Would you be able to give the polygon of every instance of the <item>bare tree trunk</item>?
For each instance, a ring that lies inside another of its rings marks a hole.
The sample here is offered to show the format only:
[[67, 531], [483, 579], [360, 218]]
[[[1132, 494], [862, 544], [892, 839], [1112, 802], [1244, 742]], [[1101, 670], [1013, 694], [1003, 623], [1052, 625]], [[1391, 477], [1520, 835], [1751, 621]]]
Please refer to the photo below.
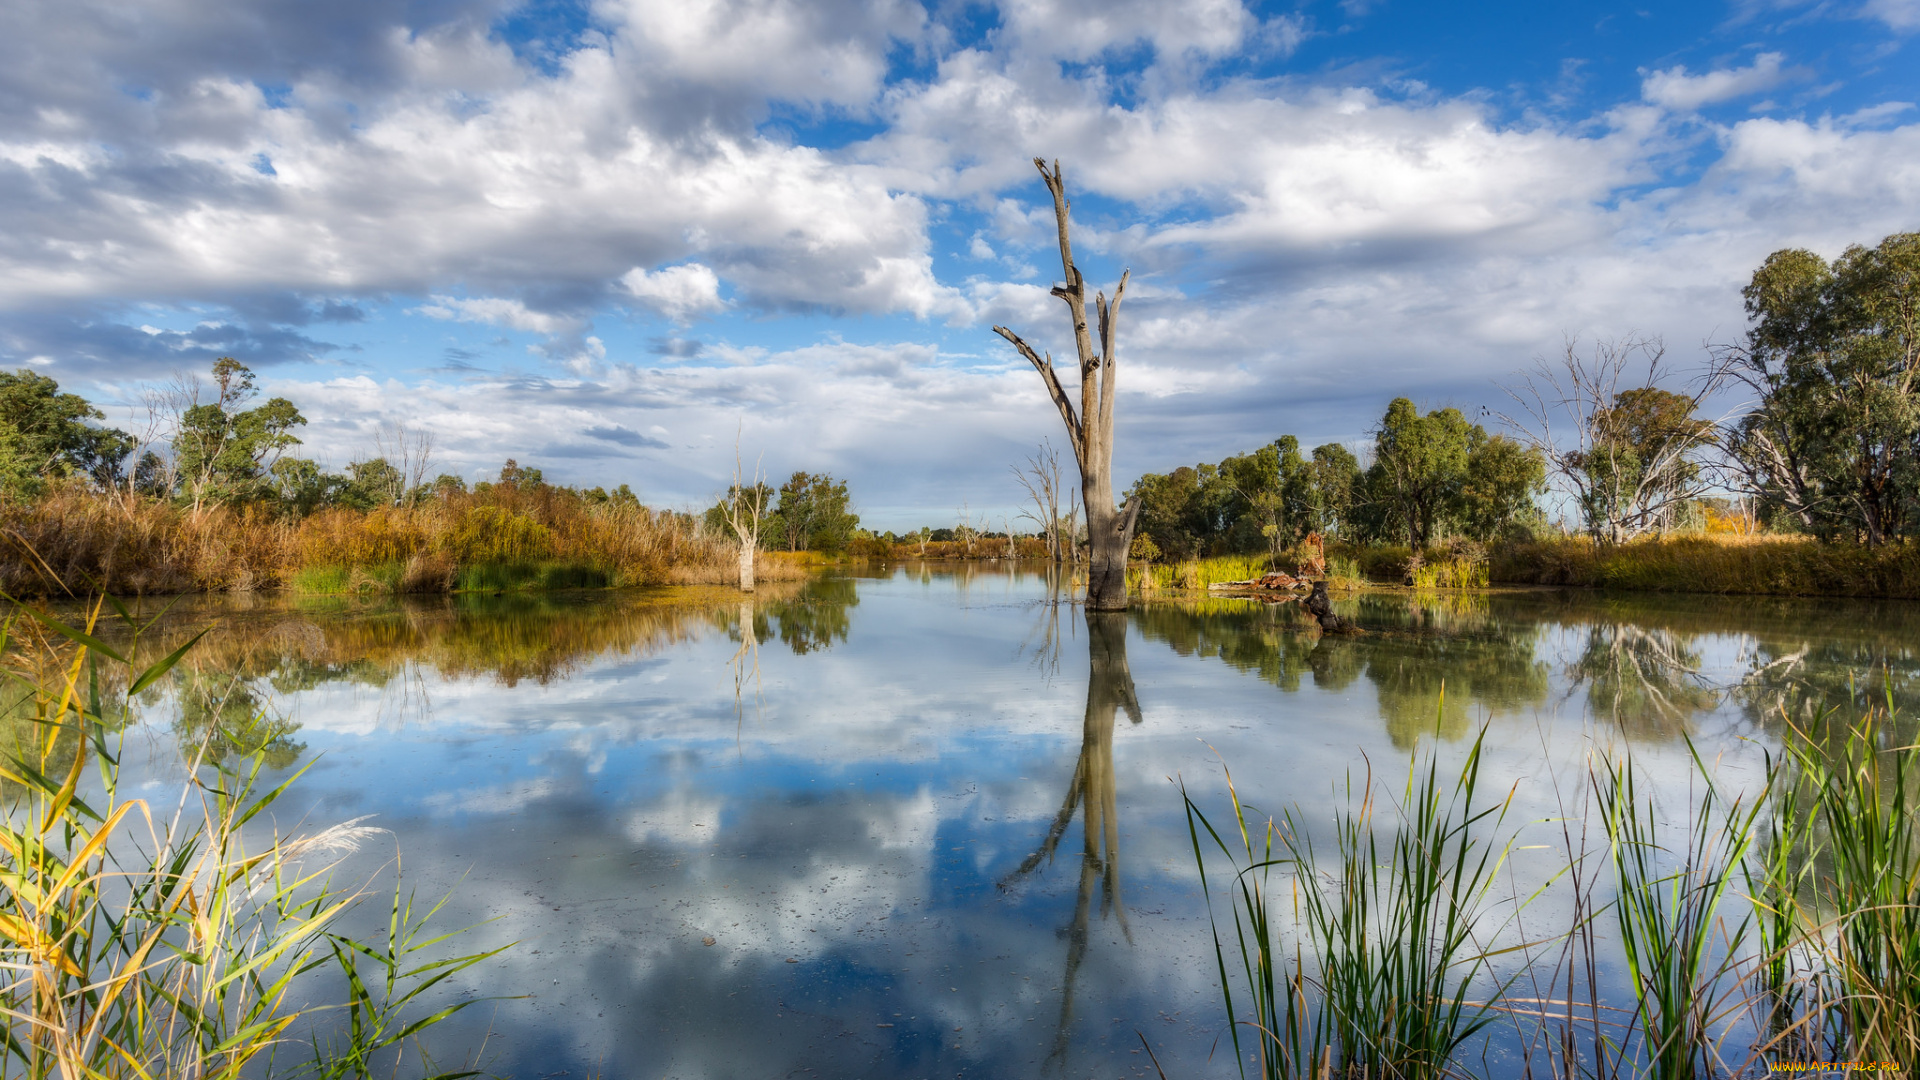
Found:
[[739, 588], [744, 592], [753, 592], [755, 587], [755, 560], [765, 501], [758, 461], [749, 487], [744, 474], [737, 441], [736, 446], [736, 466], [727, 511], [728, 521], [739, 543], [738, 570]]
[[1132, 499], [1124, 509], [1114, 507], [1111, 476], [1116, 367], [1115, 338], [1117, 315], [1129, 274], [1124, 271], [1110, 305], [1103, 291], [1095, 295], [1099, 340], [1097, 348], [1088, 323], [1083, 277], [1073, 261], [1069, 235], [1069, 209], [1061, 168], [1036, 157], [1035, 162], [1053, 198], [1065, 284], [1051, 290], [1068, 305], [1079, 363], [1080, 399], [1078, 410], [1059, 383], [1049, 354], [1043, 357], [1012, 331], [999, 325], [993, 328], [1035, 366], [1062, 417], [1081, 473], [1089, 540], [1088, 609], [1092, 611], [1123, 611], [1127, 606], [1126, 559], [1139, 509]]

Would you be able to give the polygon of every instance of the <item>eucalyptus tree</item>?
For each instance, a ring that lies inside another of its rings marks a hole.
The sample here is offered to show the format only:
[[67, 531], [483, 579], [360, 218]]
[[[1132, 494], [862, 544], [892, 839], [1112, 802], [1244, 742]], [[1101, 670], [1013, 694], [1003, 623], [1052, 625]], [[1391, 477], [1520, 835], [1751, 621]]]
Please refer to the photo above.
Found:
[[0, 490], [19, 497], [36, 494], [47, 477], [85, 476], [105, 487], [112, 486], [135, 443], [125, 432], [92, 424], [105, 416], [80, 395], [62, 392], [55, 380], [26, 368], [10, 373], [0, 372]]
[[1124, 508], [1115, 508], [1111, 476], [1116, 385], [1115, 339], [1117, 316], [1129, 275], [1123, 272], [1110, 303], [1103, 291], [1095, 294], [1099, 338], [1096, 344], [1088, 319], [1084, 280], [1073, 258], [1070, 241], [1069, 204], [1058, 160], [1050, 167], [1037, 156], [1034, 161], [1053, 199], [1064, 282], [1050, 291], [1067, 304], [1077, 354], [1080, 398], [1078, 409], [1064, 390], [1049, 355], [1036, 352], [1026, 341], [1003, 325], [992, 328], [1035, 367], [1061, 416], [1080, 471], [1089, 546], [1087, 609], [1094, 611], [1125, 610], [1128, 600], [1126, 564], [1139, 507], [1132, 498]]
[[287, 449], [301, 442], [291, 431], [307, 422], [290, 400], [278, 396], [248, 410], [241, 407], [257, 396], [253, 372], [233, 357], [220, 357], [211, 368], [217, 392], [212, 402], [200, 402], [196, 386], [174, 421], [173, 447], [178, 474], [186, 485], [186, 494], [196, 512], [206, 504], [247, 498], [261, 493], [272, 466]]
[[1436, 409], [1422, 416], [1411, 401], [1403, 397], [1392, 400], [1375, 435], [1375, 460], [1369, 480], [1373, 495], [1415, 551], [1424, 548], [1453, 515], [1467, 476], [1473, 432], [1481, 430], [1455, 408]]
[[1743, 383], [1754, 395], [1755, 407], [1727, 429], [1728, 456], [1748, 485], [1772, 512], [1822, 537], [1860, 539], [1870, 545], [1920, 531], [1920, 232], [1889, 235], [1874, 247], [1852, 246], [1831, 263], [1809, 250], [1777, 250], [1762, 263], [1742, 293], [1751, 324], [1745, 345], [1719, 349], [1722, 371]]

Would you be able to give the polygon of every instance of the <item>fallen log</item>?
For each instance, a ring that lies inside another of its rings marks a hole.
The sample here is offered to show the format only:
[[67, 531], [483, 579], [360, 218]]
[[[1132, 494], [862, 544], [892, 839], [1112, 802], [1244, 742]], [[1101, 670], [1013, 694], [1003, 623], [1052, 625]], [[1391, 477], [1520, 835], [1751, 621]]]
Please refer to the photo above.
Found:
[[1226, 592], [1267, 592], [1292, 591], [1308, 587], [1311, 582], [1283, 573], [1275, 572], [1251, 579], [1213, 583], [1208, 586], [1209, 591]]

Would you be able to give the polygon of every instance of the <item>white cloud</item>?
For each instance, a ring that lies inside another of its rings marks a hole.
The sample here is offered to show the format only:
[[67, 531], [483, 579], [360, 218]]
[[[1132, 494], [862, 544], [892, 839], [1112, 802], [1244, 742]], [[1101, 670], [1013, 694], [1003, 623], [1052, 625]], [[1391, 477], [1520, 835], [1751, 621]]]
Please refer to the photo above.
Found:
[[435, 296], [432, 303], [415, 309], [418, 313], [437, 319], [486, 324], [516, 330], [549, 335], [563, 333], [577, 326], [576, 320], [530, 310], [519, 300], [495, 297], [461, 298]]
[[1879, 19], [1895, 30], [1906, 31], [1920, 29], [1920, 0], [1868, 0], [1863, 11], [1870, 17]]
[[621, 283], [634, 298], [678, 323], [685, 324], [693, 317], [723, 310], [725, 306], [719, 295], [719, 279], [712, 269], [699, 263], [692, 263], [652, 272], [636, 267], [622, 276]]
[[1649, 73], [1643, 77], [1641, 92], [1644, 100], [1674, 110], [1684, 112], [1766, 91], [1798, 76], [1798, 71], [1784, 67], [1784, 53], [1770, 52], [1757, 55], [1747, 67], [1714, 70], [1700, 75], [1689, 75], [1684, 65]]

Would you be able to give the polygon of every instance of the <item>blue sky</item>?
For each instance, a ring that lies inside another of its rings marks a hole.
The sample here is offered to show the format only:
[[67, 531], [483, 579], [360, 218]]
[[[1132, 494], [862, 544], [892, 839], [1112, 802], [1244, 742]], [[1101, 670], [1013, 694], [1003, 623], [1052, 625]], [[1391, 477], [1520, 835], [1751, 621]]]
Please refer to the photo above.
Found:
[[373, 453], [378, 426], [398, 422], [434, 433], [441, 468], [480, 477], [511, 455], [571, 483], [630, 483], [651, 502], [691, 506], [723, 486], [736, 439], [771, 472], [826, 470], [849, 479], [867, 522], [883, 529], [945, 522], [958, 508], [1013, 513], [1010, 465], [1059, 426], [1035, 377], [990, 330], [1002, 322], [1059, 352], [1066, 330], [1035, 153], [1062, 159], [1073, 191], [1082, 267], [1096, 284], [1134, 273], [1121, 327], [1118, 480], [1243, 450], [1284, 434], [1358, 444], [1394, 394], [1476, 410], [1505, 401], [1499, 383], [1575, 339], [1661, 334], [1677, 379], [1745, 325], [1737, 289], [1768, 251], [1802, 245], [1827, 254], [1920, 225], [1920, 91], [1913, 73], [1920, 0], [1663, 5], [1157, 2], [948, 4], [890, 0], [649, 0], [516, 4], [509, 0], [24, 2], [0, 11], [0, 364], [34, 367], [108, 404], [112, 421], [146, 433], [145, 392], [230, 353], [308, 415], [305, 452], [334, 467]]

